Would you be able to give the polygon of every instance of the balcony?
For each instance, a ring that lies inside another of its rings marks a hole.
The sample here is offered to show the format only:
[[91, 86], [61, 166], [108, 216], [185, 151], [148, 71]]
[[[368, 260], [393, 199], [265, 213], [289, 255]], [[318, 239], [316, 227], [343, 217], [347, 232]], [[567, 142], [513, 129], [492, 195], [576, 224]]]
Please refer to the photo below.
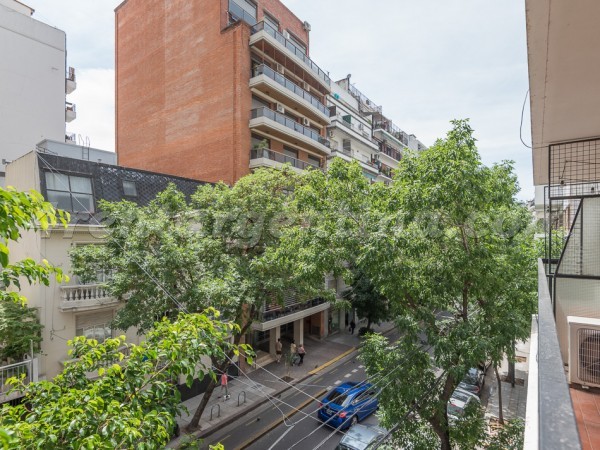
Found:
[[234, 21], [241, 20], [252, 26], [256, 25], [257, 22], [255, 17], [250, 14], [246, 11], [233, 0], [229, 0], [228, 5], [228, 10], [230, 18]]
[[261, 107], [251, 111], [251, 119], [249, 125], [250, 129], [262, 131], [265, 134], [275, 137], [280, 140], [289, 142], [300, 147], [303, 144], [313, 150], [328, 155], [330, 154], [330, 142], [312, 129], [302, 125], [285, 115], [265, 107]]
[[352, 123], [351, 121], [345, 120], [341, 114], [336, 114], [332, 119], [332, 125], [342, 125], [341, 129], [347, 132], [351, 132], [349, 134], [375, 150], [379, 150], [379, 142], [374, 139], [371, 135], [369, 128], [364, 126], [364, 124], [360, 123]]
[[76, 88], [77, 87], [75, 70], [73, 67], [69, 67], [68, 72], [66, 76], [66, 86], [65, 90], [67, 95], [72, 93]]
[[38, 380], [38, 358], [32, 359], [16, 363], [0, 366], [0, 403], [11, 401], [22, 396], [23, 395], [19, 392], [8, 393], [14, 387], [6, 382], [12, 377], [19, 378], [24, 377], [24, 383], [37, 382]]
[[256, 322], [253, 325], [253, 329], [259, 331], [265, 331], [284, 324], [289, 323], [328, 309], [330, 307], [330, 303], [321, 298], [317, 298], [309, 301], [303, 302], [285, 303], [284, 306], [278, 305], [268, 305], [264, 307], [262, 311], [257, 312], [255, 318]]
[[93, 309], [104, 307], [110, 305], [118, 304], [119, 300], [109, 294], [107, 287], [103, 284], [90, 284], [86, 285], [60, 286], [61, 298], [60, 309], [63, 311], [77, 311]]
[[393, 148], [382, 143], [380, 146], [380, 153], [381, 155], [385, 155], [392, 159], [396, 162], [400, 161], [402, 157], [402, 153], [399, 151]]
[[286, 155], [269, 149], [252, 149], [250, 152], [250, 167], [251, 169], [259, 167], [271, 167], [280, 168], [285, 164], [289, 164], [298, 171], [302, 171], [310, 169], [324, 170], [318, 166]]
[[382, 139], [386, 139], [391, 138], [391, 142], [395, 143], [399, 148], [403, 148], [408, 146], [409, 140], [408, 135], [398, 127], [390, 121], [386, 120], [378, 120], [373, 123], [374, 134], [376, 132], [381, 133]]
[[250, 45], [252, 46], [261, 41], [265, 41], [274, 48], [284, 55], [288, 56], [301, 67], [329, 92], [331, 84], [330, 77], [316, 64], [309, 58], [303, 50], [298, 47], [289, 39], [265, 22], [260, 22], [251, 28], [251, 32]]
[[71, 122], [76, 119], [76, 105], [72, 103], [68, 102], [66, 103], [65, 112], [65, 120], [67, 123]]
[[299, 86], [271, 68], [265, 65], [260, 65], [254, 68], [252, 76], [250, 80], [250, 88], [254, 88], [266, 93], [277, 100], [284, 104], [293, 103], [294, 107], [301, 113], [320, 123], [321, 125], [329, 123], [329, 109], [320, 101], [314, 96]]

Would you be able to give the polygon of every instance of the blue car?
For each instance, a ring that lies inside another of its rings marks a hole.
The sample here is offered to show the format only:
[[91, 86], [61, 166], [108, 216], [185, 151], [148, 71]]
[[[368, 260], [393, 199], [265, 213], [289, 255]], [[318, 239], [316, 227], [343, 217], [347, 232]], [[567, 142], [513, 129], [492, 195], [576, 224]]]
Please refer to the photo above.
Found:
[[357, 423], [370, 415], [378, 409], [377, 389], [369, 383], [363, 382], [359, 383], [353, 382], [347, 382], [335, 388], [321, 401], [320, 408], [318, 412], [318, 418], [332, 428], [346, 429]]

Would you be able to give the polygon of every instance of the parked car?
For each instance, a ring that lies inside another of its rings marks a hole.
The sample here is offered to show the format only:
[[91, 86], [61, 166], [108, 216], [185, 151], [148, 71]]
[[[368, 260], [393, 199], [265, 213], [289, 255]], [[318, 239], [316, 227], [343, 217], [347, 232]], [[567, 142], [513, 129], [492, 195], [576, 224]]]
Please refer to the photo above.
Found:
[[336, 448], [336, 450], [365, 450], [371, 448], [385, 436], [386, 432], [384, 429], [374, 426], [358, 424], [350, 428], [343, 437]]
[[369, 383], [346, 382], [332, 390], [321, 402], [318, 414], [318, 418], [329, 426], [335, 428], [345, 429], [357, 423], [370, 415], [378, 409], [377, 389]]
[[480, 395], [485, 381], [485, 373], [478, 368], [471, 368], [464, 377], [461, 383], [464, 386], [471, 386], [467, 388], [459, 387], [462, 389]]
[[460, 389], [456, 389], [453, 393], [447, 405], [447, 411], [449, 422], [451, 423], [463, 416], [468, 405], [474, 402], [480, 405], [480, 400], [478, 396], [474, 394]]

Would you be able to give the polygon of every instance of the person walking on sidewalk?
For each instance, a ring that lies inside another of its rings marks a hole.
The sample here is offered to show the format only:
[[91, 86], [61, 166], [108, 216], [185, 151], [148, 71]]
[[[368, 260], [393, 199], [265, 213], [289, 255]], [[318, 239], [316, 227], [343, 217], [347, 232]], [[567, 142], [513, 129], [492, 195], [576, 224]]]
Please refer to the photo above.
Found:
[[276, 343], [276, 362], [279, 363], [281, 359], [282, 355], [282, 344], [280, 339], [278, 339]]
[[355, 323], [354, 319], [353, 319], [350, 324], [350, 328], [351, 334], [354, 334], [354, 331], [356, 327], [356, 323]]
[[299, 366], [303, 364], [303, 360], [306, 353], [306, 352], [302, 343], [301, 343], [298, 348], [298, 355], [300, 359], [298, 365]]
[[225, 393], [224, 400], [226, 400], [229, 398], [228, 391], [228, 377], [226, 373], [224, 372], [223, 372], [220, 379], [221, 389], [221, 394], [225, 389]]
[[297, 354], [297, 347], [294, 340], [292, 340], [290, 346], [290, 354], [291, 364], [292, 366], [295, 365]]

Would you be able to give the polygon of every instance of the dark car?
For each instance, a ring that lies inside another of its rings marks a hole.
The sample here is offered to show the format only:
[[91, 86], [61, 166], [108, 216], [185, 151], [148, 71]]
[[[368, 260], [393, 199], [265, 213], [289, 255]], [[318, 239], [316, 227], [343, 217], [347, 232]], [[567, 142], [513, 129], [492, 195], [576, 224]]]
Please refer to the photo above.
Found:
[[346, 382], [332, 390], [321, 402], [320, 408], [318, 412], [318, 418], [329, 426], [335, 428], [345, 429], [357, 423], [370, 415], [378, 409], [377, 389], [369, 383]]
[[386, 435], [386, 430], [375, 426], [368, 426], [359, 424], [350, 428], [343, 437], [336, 448], [336, 450], [365, 450], [373, 447], [375, 443], [378, 443]]
[[480, 396], [484, 383], [485, 379], [485, 375], [483, 371], [478, 368], [471, 368], [464, 377], [462, 381], [459, 386], [460, 389], [473, 393]]

